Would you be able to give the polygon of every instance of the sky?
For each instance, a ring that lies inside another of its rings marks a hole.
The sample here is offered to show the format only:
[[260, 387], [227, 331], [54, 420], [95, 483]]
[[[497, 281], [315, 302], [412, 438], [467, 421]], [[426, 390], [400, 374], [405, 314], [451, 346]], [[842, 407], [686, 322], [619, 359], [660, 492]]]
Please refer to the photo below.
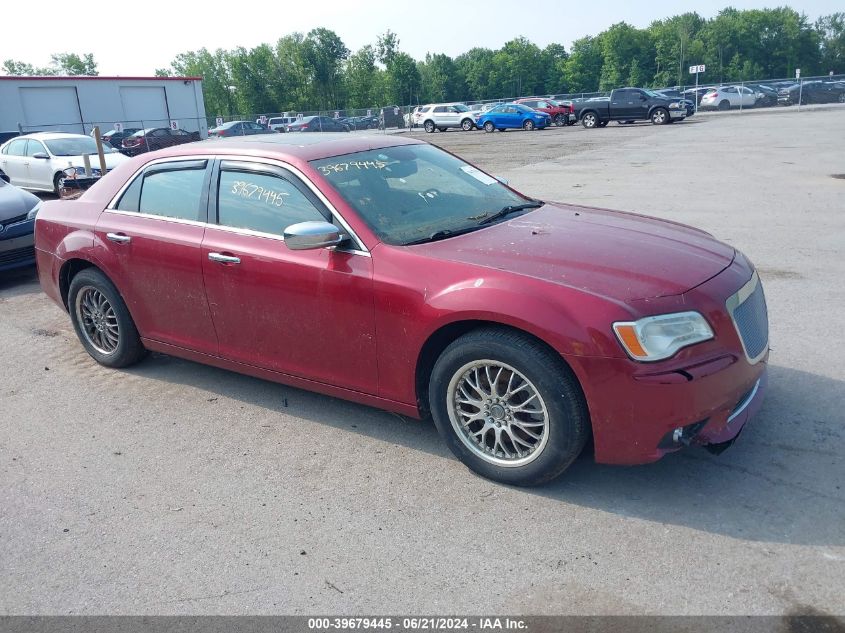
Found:
[[[54, 18], [37, 21], [37, 28], [8, 28], [12, 24], [34, 25], [32, 4], [18, 0], [6, 0], [0, 14], [0, 60], [13, 59], [39, 66], [49, 66], [50, 53], [93, 53], [101, 75], [151, 76], [157, 68], [166, 68], [178, 53], [203, 48], [251, 48], [262, 43], [275, 43], [280, 37], [296, 31], [304, 32], [320, 26], [335, 31], [351, 51], [376, 42], [378, 35], [390, 29], [399, 36], [401, 50], [420, 60], [428, 53], [445, 53], [454, 57], [474, 47], [500, 48], [506, 41], [522, 35], [542, 48], [554, 41], [569, 49], [573, 40], [598, 33], [620, 20], [643, 28], [655, 20], [694, 10], [707, 19], [728, 5], [741, 9], [775, 7], [785, 2], [758, 2], [742, 0], [700, 0], [694, 4], [652, 3], [618, 0], [588, 1], [586, 6], [572, 0], [544, 0], [530, 3], [517, 0], [489, 0], [457, 2], [453, 0], [322, 0], [316, 6], [309, 3], [260, 3], [248, 4], [198, 3], [157, 0], [141, 2], [114, 1], [97, 10], [76, 12], [65, 2], [46, 0], [37, 3], [37, 14]], [[806, 15], [811, 20], [843, 9], [842, 0], [806, 0], [789, 5]], [[70, 20], [56, 18], [69, 10], [77, 16]]]

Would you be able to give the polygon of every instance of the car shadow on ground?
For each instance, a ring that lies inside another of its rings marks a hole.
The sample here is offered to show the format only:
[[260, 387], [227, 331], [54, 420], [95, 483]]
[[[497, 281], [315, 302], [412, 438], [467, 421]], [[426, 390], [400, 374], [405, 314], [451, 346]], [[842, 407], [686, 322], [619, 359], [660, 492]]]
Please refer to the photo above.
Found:
[[[755, 541], [816, 545], [845, 545], [845, 460], [839, 450], [845, 433], [838, 421], [845, 406], [845, 385], [840, 381], [775, 365], [770, 370], [770, 388], [763, 408], [731, 449], [716, 458], [702, 449], [688, 449], [653, 464], [633, 467], [597, 466], [588, 454], [577, 460], [561, 478], [545, 486], [532, 489], [510, 488], [513, 493], [540, 496], [620, 515]], [[419, 421], [337, 399], [157, 354], [127, 372], [159, 381], [184, 384], [248, 404], [339, 428], [441, 457], [451, 458], [430, 420]]]
[[0, 300], [30, 294], [35, 294], [41, 292], [40, 286], [38, 282], [37, 272], [34, 266], [29, 267], [0, 272]]

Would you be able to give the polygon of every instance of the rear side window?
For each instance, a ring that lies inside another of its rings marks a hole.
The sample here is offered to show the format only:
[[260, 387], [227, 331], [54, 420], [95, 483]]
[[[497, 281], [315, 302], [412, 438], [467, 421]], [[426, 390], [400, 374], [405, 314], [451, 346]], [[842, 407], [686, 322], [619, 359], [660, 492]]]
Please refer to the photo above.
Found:
[[11, 142], [7, 149], [7, 154], [14, 156], [22, 156], [26, 155], [26, 151], [27, 139], [22, 139], [20, 140], [16, 140]]
[[146, 169], [144, 173], [138, 176], [123, 193], [116, 207], [117, 210], [139, 212], [169, 218], [199, 221], [204, 197], [203, 197], [207, 160], [195, 160], [154, 165]]
[[274, 235], [282, 235], [286, 227], [303, 221], [325, 221], [326, 217], [311, 199], [291, 181], [279, 174], [222, 169], [220, 173], [218, 196], [218, 224], [234, 228], [246, 229]]
[[185, 169], [181, 170], [155, 171], [145, 174], [140, 195], [139, 212], [171, 218], [198, 221], [205, 173], [205, 169]]

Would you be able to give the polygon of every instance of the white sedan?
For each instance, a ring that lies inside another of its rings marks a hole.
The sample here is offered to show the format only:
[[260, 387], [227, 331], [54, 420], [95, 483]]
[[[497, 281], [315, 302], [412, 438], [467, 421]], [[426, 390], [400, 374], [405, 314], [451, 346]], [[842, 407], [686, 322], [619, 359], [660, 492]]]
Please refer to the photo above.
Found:
[[[72, 168], [81, 177], [85, 173], [83, 155], [90, 155], [90, 162], [94, 177], [100, 177], [100, 166], [94, 139], [85, 135], [64, 133], [35, 133], [12, 138], [0, 147], [0, 173], [5, 173], [12, 184], [25, 189], [58, 193], [63, 179], [67, 177], [67, 169]], [[129, 159], [107, 144], [104, 144], [106, 168], [110, 170], [119, 164]]]
[[754, 107], [757, 99], [756, 92], [746, 86], [734, 85], [729, 85], [711, 89], [702, 97], [699, 107], [704, 109], [711, 108], [716, 108], [720, 110], [728, 110], [741, 107], [745, 108]]

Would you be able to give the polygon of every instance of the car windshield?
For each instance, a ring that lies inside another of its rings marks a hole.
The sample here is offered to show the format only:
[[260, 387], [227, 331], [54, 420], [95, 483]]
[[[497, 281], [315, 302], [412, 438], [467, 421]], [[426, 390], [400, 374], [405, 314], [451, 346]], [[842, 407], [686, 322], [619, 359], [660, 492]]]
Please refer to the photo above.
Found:
[[377, 149], [312, 161], [311, 164], [384, 242], [395, 245], [402, 245], [427, 239], [437, 234], [441, 236], [481, 228], [478, 223], [506, 207], [531, 202], [498, 181], [456, 157], [433, 146], [420, 144]]
[[466, 105], [462, 104], [458, 104], [454, 106], [458, 111], [462, 112], [466, 112], [470, 111], [468, 107]]
[[[53, 156], [77, 156], [85, 154], [97, 154], [97, 149], [96, 142], [92, 138], [85, 136], [58, 138], [44, 141]], [[104, 153], [113, 153], [117, 151], [107, 143], [103, 143], [103, 147]]]

